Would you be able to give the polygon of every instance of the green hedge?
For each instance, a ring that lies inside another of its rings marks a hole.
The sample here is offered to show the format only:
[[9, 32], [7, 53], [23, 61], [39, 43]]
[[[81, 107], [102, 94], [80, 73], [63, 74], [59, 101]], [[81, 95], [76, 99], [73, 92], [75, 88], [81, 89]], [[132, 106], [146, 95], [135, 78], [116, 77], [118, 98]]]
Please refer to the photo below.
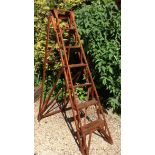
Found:
[[[85, 1], [83, 0], [35, 0], [34, 3], [34, 76], [35, 86], [39, 85], [40, 81], [42, 77], [43, 62], [44, 58], [45, 48], [45, 44], [47, 25], [47, 17], [50, 9], [57, 8], [55, 7], [60, 8], [69, 9], [75, 6], [82, 4]], [[55, 45], [54, 41], [52, 44], [51, 42], [51, 46], [53, 46]], [[55, 77], [54, 75], [53, 78]]]
[[121, 83], [120, 85], [121, 80], [120, 76], [121, 72], [120, 64], [121, 58], [121, 34], [120, 11], [117, 7], [117, 5], [112, 1], [105, 4], [104, 1], [99, 0], [95, 0], [91, 5], [83, 5], [81, 9], [76, 10], [76, 21], [81, 38], [84, 42], [84, 46], [91, 68], [92, 73], [93, 71], [93, 76], [95, 79], [97, 87], [101, 93], [100, 96], [104, 98], [103, 89], [102, 91], [104, 85], [108, 90], [110, 94], [107, 103], [115, 110], [119, 110], [121, 105]]
[[[120, 95], [121, 97], [120, 88], [120, 39], [121, 41], [120, 34], [120, 12], [115, 4], [113, 0], [96, 0], [92, 1], [86, 0], [66, 0], [65, 3], [61, 0], [56, 0], [52, 1], [46, 0], [35, 0], [34, 5], [34, 59], [35, 65], [34, 63], [35, 75], [35, 85], [38, 85], [40, 81], [42, 76], [43, 60], [45, 48], [45, 43], [47, 24], [47, 17], [49, 10], [56, 7], [68, 9], [74, 6], [77, 6], [75, 11], [76, 15], [76, 20], [81, 37], [84, 41], [84, 46], [91, 69], [95, 82], [100, 94], [100, 98], [105, 97], [105, 95], [103, 92], [103, 87], [105, 93], [105, 87], [109, 92], [108, 97], [107, 103], [115, 110], [120, 109]], [[80, 5], [83, 3], [89, 1], [88, 5]], [[55, 78], [54, 73], [51, 79]], [[51, 46], [54, 46], [54, 42], [52, 44]]]

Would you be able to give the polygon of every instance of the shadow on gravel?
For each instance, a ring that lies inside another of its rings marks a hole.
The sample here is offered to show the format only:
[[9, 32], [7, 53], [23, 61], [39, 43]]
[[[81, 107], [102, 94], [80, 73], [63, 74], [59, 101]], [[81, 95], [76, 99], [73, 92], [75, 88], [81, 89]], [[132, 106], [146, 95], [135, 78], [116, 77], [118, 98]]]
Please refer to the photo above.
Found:
[[[71, 123], [74, 122], [74, 117], [68, 117], [66, 113], [66, 111], [72, 110], [71, 109], [71, 107], [66, 108], [62, 113], [61, 111], [63, 118], [64, 116], [64, 119], [73, 137], [76, 143], [79, 148], [80, 151], [80, 144], [79, 144], [76, 132], [73, 127]], [[96, 132], [92, 133], [102, 138], [106, 141], [107, 141], [107, 139], [103, 134], [98, 131], [99, 132]], [[85, 116], [83, 111], [80, 111], [80, 117], [83, 118], [85, 117], [83, 116]], [[87, 120], [91, 122], [92, 121], [87, 115], [87, 118], [86, 116]], [[58, 105], [61, 106], [61, 104]]]

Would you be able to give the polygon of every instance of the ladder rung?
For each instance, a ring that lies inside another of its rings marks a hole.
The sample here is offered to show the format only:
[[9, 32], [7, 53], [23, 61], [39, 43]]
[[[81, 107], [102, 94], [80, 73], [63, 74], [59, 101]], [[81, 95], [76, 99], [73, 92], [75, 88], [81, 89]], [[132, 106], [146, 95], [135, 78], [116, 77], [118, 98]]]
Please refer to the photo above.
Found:
[[65, 14], [58, 14], [58, 18], [68, 20], [69, 15]]
[[94, 98], [93, 100], [88, 101], [78, 104], [78, 109], [80, 110], [85, 108], [89, 108], [87, 107], [94, 105], [98, 103], [98, 100], [97, 102]]
[[49, 60], [47, 60], [47, 63], [53, 65], [55, 63], [53, 61]]
[[[63, 30], [63, 32], [67, 30], [68, 33], [73, 34], [75, 33], [75, 29], [71, 28], [64, 28], [66, 29], [61, 29], [62, 32]], [[56, 29], [58, 33], [59, 35], [59, 28]], [[80, 46], [79, 45], [79, 47], [80, 47]]]
[[57, 11], [58, 15], [69, 15], [70, 13], [70, 11], [58, 10]]
[[52, 47], [48, 47], [48, 52], [50, 52], [54, 49]]
[[74, 31], [75, 31], [75, 28], [65, 28], [65, 30]]
[[93, 84], [89, 83], [84, 83], [86, 84], [78, 84], [73, 86], [74, 88], [87, 86], [91, 86]]
[[70, 33], [75, 33], [76, 29], [75, 31], [75, 28], [66, 28], [63, 30], [66, 30]]
[[101, 129], [102, 125], [103, 127], [104, 121], [100, 119], [93, 121], [83, 126], [82, 125], [83, 132], [86, 136], [87, 135], [91, 133], [91, 132], [96, 130]]
[[85, 64], [73, 64], [69, 65], [70, 68], [83, 67], [88, 66]]
[[70, 48], [80, 48], [80, 46], [64, 46], [69, 49]]

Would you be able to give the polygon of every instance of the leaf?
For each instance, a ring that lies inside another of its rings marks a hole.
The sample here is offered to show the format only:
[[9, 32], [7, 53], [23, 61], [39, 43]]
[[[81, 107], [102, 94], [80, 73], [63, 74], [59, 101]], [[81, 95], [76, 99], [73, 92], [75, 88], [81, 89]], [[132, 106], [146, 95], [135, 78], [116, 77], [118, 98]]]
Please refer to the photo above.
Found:
[[109, 72], [112, 74], [113, 74], [113, 70], [110, 66], [109, 68]]

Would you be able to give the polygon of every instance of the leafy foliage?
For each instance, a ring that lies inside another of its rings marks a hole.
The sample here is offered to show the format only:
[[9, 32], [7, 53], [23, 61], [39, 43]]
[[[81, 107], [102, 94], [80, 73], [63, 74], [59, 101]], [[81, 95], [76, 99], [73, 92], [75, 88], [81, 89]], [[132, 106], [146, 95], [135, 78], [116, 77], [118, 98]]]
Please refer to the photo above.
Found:
[[[43, 61], [45, 46], [46, 30], [47, 20], [47, 16], [46, 16], [49, 9], [48, 5], [47, 4], [46, 0], [35, 0], [34, 9], [34, 61], [35, 77], [36, 77], [40, 79], [39, 77], [43, 76], [42, 75]], [[38, 83], [38, 79], [37, 80], [37, 85]]]
[[[80, 9], [77, 7], [76, 16], [76, 20], [78, 27], [80, 33], [83, 40], [84, 40], [84, 44], [85, 52], [87, 52], [87, 57], [90, 63], [96, 85], [99, 90], [102, 90], [103, 86], [106, 86], [110, 93], [110, 96], [108, 100], [108, 104], [112, 106], [114, 110], [120, 108], [120, 56], [120, 12], [113, 1], [115, 0], [51, 0], [35, 0], [34, 3], [34, 53], [35, 85], [39, 85], [42, 75], [44, 53], [45, 51], [45, 44], [47, 24], [47, 17], [49, 10], [55, 8], [55, 7], [60, 8], [69, 9], [75, 6], [80, 6], [81, 4]], [[52, 81], [55, 81], [56, 72], [52, 72], [46, 81], [46, 86], [47, 92], [51, 86]], [[82, 101], [85, 95], [85, 91], [80, 89], [81, 90], [76, 90], [77, 94]], [[88, 3], [92, 5], [81, 5], [85, 2], [90, 2]], [[55, 42], [51, 42], [51, 46], [56, 47]], [[51, 55], [51, 60], [55, 60], [55, 55]], [[54, 68], [59, 68], [60, 64], [56, 64]], [[61, 88], [62, 82], [63, 81], [59, 81], [58, 84]], [[101, 98], [105, 94], [100, 94]]]
[[82, 101], [86, 99], [86, 91], [82, 88], [78, 87], [80, 88], [76, 88], [76, 93], [80, 101], [81, 100]]
[[[35, 0], [34, 3], [34, 67], [35, 85], [39, 85], [39, 81], [41, 80], [42, 74], [44, 56], [45, 48], [45, 44], [47, 25], [47, 16], [49, 12], [49, 10], [57, 7], [58, 8], [70, 9], [72, 7], [76, 5], [81, 4], [84, 0], [46, 0]], [[55, 47], [55, 42], [51, 42], [51, 46]], [[54, 55], [50, 58], [53, 59], [54, 59]]]
[[89, 62], [92, 67], [90, 68], [95, 68], [95, 70], [92, 70], [93, 74], [94, 77], [97, 82], [97, 89], [101, 89], [103, 85], [109, 90], [110, 94], [110, 96], [107, 103], [112, 106], [113, 109], [116, 110], [120, 108], [121, 98], [120, 100], [121, 95], [120, 90], [121, 89], [120, 80], [121, 80], [120, 75], [121, 70], [120, 67], [120, 59], [121, 61], [120, 52], [120, 45], [121, 39], [120, 34], [120, 12], [117, 7], [115, 3], [113, 1], [105, 3], [103, 0], [96, 0], [90, 5], [85, 5], [81, 8], [76, 11], [76, 22], [78, 26], [78, 29], [82, 39], [84, 40], [84, 46], [85, 50], [87, 53], [87, 57], [89, 58]]

